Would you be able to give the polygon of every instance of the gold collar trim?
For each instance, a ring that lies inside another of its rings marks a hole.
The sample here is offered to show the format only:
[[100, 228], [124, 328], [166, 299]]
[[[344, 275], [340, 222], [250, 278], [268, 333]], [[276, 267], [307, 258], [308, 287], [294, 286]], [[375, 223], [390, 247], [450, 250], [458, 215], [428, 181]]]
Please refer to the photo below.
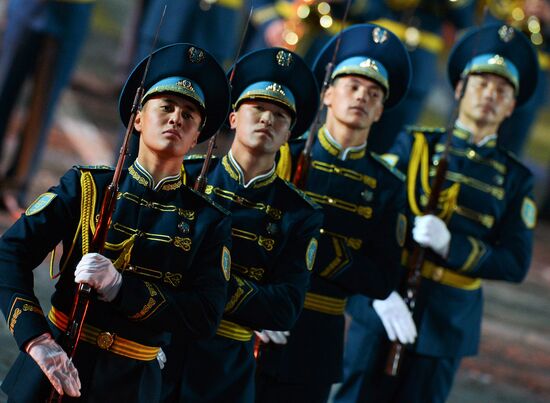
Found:
[[454, 136], [478, 147], [487, 147], [492, 148], [496, 147], [497, 141], [497, 135], [495, 134], [489, 135], [483, 138], [480, 142], [476, 143], [473, 141], [473, 137], [472, 133], [465, 128], [461, 123], [457, 121], [454, 128], [453, 133]]
[[277, 177], [275, 167], [275, 163], [271, 170], [265, 174], [259, 175], [253, 178], [245, 184], [244, 178], [244, 174], [241, 168], [236, 161], [232, 155], [230, 150], [229, 153], [222, 158], [222, 164], [225, 169], [232, 179], [236, 181], [245, 188], [249, 188], [250, 187], [255, 189], [266, 186], [272, 183]]
[[344, 149], [329, 133], [325, 126], [324, 126], [319, 130], [318, 135], [319, 141], [321, 145], [327, 152], [341, 160], [352, 159], [352, 160], [359, 159], [363, 158], [366, 153], [366, 142], [360, 146], [348, 147]]
[[161, 190], [166, 191], [176, 190], [182, 186], [182, 177], [181, 173], [177, 175], [165, 177], [156, 184], [155, 184], [152, 176], [148, 173], [146, 169], [141, 166], [137, 160], [136, 160], [128, 170], [133, 179], [143, 186], [150, 188], [155, 191]]

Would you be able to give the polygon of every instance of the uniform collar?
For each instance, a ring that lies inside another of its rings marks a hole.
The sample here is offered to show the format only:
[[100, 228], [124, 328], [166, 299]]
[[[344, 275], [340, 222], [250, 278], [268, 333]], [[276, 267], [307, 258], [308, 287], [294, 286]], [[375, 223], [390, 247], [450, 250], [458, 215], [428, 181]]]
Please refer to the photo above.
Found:
[[140, 184], [155, 191], [163, 190], [164, 191], [175, 190], [182, 186], [182, 176], [180, 172], [178, 175], [169, 176], [162, 179], [156, 184], [152, 176], [136, 159], [132, 165], [130, 166], [128, 170], [133, 179], [137, 181]]
[[366, 142], [361, 145], [344, 148], [332, 137], [325, 125], [318, 131], [319, 142], [324, 149], [332, 155], [337, 157], [339, 160], [354, 159], [359, 159], [365, 157], [367, 142]]
[[455, 125], [454, 135], [459, 138], [465, 141], [478, 147], [495, 147], [497, 142], [497, 133], [491, 134], [486, 136], [478, 142], [474, 143], [473, 139], [473, 135], [460, 121], [456, 120]]
[[244, 179], [245, 175], [242, 169], [234, 158], [230, 150], [227, 155], [222, 158], [222, 164], [223, 166], [230, 176], [232, 178], [245, 188], [257, 188], [269, 185], [271, 183], [276, 179], [275, 166], [275, 162], [269, 172], [257, 176], [251, 179], [246, 183], [245, 183]]

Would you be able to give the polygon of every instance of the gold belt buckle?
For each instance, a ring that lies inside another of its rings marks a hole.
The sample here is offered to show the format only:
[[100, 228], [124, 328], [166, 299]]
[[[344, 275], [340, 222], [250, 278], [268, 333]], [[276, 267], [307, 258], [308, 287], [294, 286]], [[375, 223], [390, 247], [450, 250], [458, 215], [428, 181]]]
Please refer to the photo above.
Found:
[[107, 350], [114, 344], [115, 337], [115, 333], [106, 332], [102, 332], [100, 333], [99, 333], [96, 339], [96, 343], [98, 347], [102, 349]]

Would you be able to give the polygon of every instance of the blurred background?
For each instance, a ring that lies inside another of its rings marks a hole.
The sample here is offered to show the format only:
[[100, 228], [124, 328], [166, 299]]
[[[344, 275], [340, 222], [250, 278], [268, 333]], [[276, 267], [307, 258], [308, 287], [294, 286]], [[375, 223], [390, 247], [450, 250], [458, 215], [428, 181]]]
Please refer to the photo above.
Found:
[[[0, 0], [0, 234], [12, 223], [35, 197], [57, 182], [59, 177], [73, 165], [115, 164], [124, 131], [118, 113], [118, 94], [132, 66], [149, 53], [165, 3], [168, 7], [157, 46], [175, 42], [192, 42], [207, 49], [227, 68], [234, 62], [246, 26], [241, 53], [267, 46], [283, 46], [298, 52], [310, 63], [322, 45], [343, 26], [374, 20], [396, 33], [406, 44], [412, 60], [414, 77], [407, 99], [373, 128], [368, 147], [381, 153], [389, 146], [402, 125], [409, 124], [446, 126], [453, 107], [452, 91], [446, 80], [446, 59], [450, 48], [463, 29], [497, 20], [511, 23], [526, 34], [538, 50], [541, 67], [537, 95], [505, 124], [499, 136], [500, 143], [515, 153], [535, 174], [539, 216], [532, 267], [526, 280], [520, 285], [485, 281], [485, 307], [482, 342], [479, 356], [464, 360], [448, 402], [550, 402], [550, 248], [550, 107], [548, 103], [548, 80], [550, 63], [550, 0], [353, 0], [347, 19], [343, 21], [347, 1], [277, 0], [256, 0], [250, 14], [252, 0]], [[0, 320], [0, 383], [15, 358], [18, 350], [4, 322]], [[36, 290], [45, 310], [50, 306], [49, 299], [54, 283], [49, 277], [47, 261], [35, 271]], [[222, 134], [218, 143], [217, 154], [225, 153], [231, 141], [230, 134]], [[199, 145], [193, 152], [204, 152], [204, 146]], [[0, 403], [6, 400], [0, 391]]]

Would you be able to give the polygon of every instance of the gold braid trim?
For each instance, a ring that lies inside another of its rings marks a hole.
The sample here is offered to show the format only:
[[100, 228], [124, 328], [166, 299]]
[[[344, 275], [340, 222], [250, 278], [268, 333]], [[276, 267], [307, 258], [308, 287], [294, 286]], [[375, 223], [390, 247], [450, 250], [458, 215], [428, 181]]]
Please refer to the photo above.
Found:
[[290, 148], [288, 143], [286, 142], [279, 148], [280, 156], [276, 169], [276, 173], [282, 180], [290, 181], [291, 177], [292, 161]]
[[82, 235], [82, 255], [88, 253], [89, 247], [89, 235], [95, 233], [95, 225], [94, 216], [97, 194], [95, 183], [90, 172], [86, 171], [81, 171], [81, 176], [80, 180], [81, 184], [81, 211], [80, 220], [74, 235], [71, 247], [67, 255], [65, 262], [56, 275], [53, 274], [53, 268], [55, 253], [55, 248], [52, 252], [50, 263], [50, 278], [53, 279], [58, 277], [65, 269], [71, 255], [77, 242], [79, 235]]
[[126, 270], [130, 262], [131, 255], [135, 241], [138, 235], [135, 233], [129, 238], [122, 242], [118, 244], [105, 243], [105, 249], [113, 251], [117, 251], [122, 250], [117, 259], [112, 263], [117, 270], [122, 271]]
[[82, 172], [81, 181], [82, 194], [81, 203], [81, 217], [82, 255], [89, 253], [90, 239], [90, 234], [95, 233], [95, 225], [94, 216], [97, 193], [91, 172], [85, 171]]
[[[424, 214], [418, 205], [416, 197], [416, 187], [418, 174], [420, 168], [420, 178], [422, 189], [426, 198], [430, 198], [431, 190], [429, 182], [429, 152], [426, 139], [422, 133], [414, 133], [415, 138], [411, 154], [407, 175], [407, 195], [410, 208], [414, 215], [419, 216]], [[439, 202], [442, 206], [438, 216], [447, 222], [457, 206], [457, 199], [460, 189], [460, 183], [455, 183], [440, 193]]]

